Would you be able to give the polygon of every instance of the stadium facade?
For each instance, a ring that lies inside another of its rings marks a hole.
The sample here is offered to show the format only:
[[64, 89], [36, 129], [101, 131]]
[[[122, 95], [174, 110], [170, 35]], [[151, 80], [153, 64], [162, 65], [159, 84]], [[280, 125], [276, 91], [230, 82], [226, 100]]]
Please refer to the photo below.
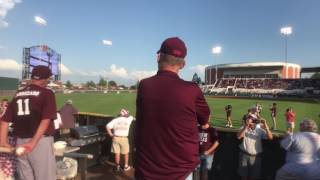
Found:
[[[278, 62], [254, 62], [250, 63], [226, 64], [221, 64], [213, 65], [206, 67], [205, 72], [205, 84], [214, 84], [216, 81], [216, 79], [227, 78], [264, 78], [287, 79], [299, 79], [301, 71], [301, 66], [297, 64], [292, 63]], [[217, 74], [216, 72], [217, 69]]]

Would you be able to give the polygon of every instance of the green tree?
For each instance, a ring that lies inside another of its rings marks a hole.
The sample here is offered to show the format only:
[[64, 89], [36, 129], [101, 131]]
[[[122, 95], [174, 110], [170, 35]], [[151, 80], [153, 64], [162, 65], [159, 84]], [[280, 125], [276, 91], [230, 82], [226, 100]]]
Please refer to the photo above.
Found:
[[108, 82], [108, 86], [111, 87], [117, 87], [117, 83], [114, 81], [112, 80]]
[[138, 80], [135, 85], [130, 86], [130, 89], [135, 90], [138, 88], [140, 81]]
[[98, 86], [102, 87], [106, 87], [107, 83], [107, 82], [104, 78], [100, 77], [100, 79], [98, 83]]
[[73, 84], [68, 80], [67, 79], [65, 86], [69, 89], [71, 89], [73, 86]]
[[317, 72], [315, 73], [310, 77], [313, 79], [320, 79], [320, 72]]
[[96, 87], [96, 85], [92, 80], [87, 82], [86, 83], [86, 87]]

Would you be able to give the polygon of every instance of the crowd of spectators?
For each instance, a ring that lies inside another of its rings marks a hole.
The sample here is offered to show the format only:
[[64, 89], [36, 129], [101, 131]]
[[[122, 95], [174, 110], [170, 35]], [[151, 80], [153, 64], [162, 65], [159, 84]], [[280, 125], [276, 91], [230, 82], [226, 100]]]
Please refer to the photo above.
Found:
[[227, 88], [229, 86], [234, 86], [236, 79], [220, 79], [217, 83], [217, 87], [220, 88]]
[[228, 78], [224, 78], [219, 80], [218, 80], [215, 86], [218, 88], [226, 88], [230, 86], [232, 86], [236, 88], [255, 89], [282, 89], [287, 90], [300, 89], [311, 88], [315, 89], [320, 90], [320, 80], [318, 79], [242, 79]]

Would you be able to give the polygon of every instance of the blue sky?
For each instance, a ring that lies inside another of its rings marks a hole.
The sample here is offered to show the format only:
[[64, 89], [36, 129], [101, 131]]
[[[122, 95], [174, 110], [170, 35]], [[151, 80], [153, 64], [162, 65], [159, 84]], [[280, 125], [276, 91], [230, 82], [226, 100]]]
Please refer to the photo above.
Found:
[[[46, 44], [62, 54], [63, 73], [62, 80], [70, 80], [74, 82], [83, 82], [91, 79], [96, 81], [101, 76], [129, 85], [141, 78], [152, 75], [156, 72], [156, 52], [159, 48], [163, 40], [169, 37], [177, 36], [184, 40], [188, 48], [187, 65], [180, 74], [183, 79], [190, 80], [194, 72], [199, 73], [203, 79], [204, 66], [213, 64], [267, 61], [284, 61], [284, 40], [280, 34], [280, 28], [289, 25], [293, 27], [293, 33], [288, 40], [288, 62], [297, 63], [304, 67], [319, 66], [320, 40], [320, 1], [316, 0], [206, 0], [199, 1], [193, 0], [163, 0], [159, 1], [145, 0], [93, 0], [89, 1], [79, 0], [75, 1], [55, 0], [0, 0], [0, 76], [21, 77], [22, 48], [40, 44]], [[41, 26], [34, 22], [34, 16], [40, 16], [47, 21], [47, 26]], [[217, 45], [222, 46], [222, 53], [215, 57], [211, 52], [211, 48]], [[101, 40], [112, 40], [112, 45], [104, 45]]]

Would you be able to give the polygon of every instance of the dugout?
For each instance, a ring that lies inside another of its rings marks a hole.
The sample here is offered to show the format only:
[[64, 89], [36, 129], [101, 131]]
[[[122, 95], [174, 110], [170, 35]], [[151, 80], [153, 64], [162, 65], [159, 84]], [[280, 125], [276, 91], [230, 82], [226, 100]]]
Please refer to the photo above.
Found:
[[[211, 172], [214, 179], [227, 180], [236, 180], [241, 179], [237, 174], [238, 163], [239, 149], [238, 145], [242, 142], [237, 139], [236, 135], [239, 129], [233, 129], [221, 127], [216, 127], [218, 131], [220, 140], [220, 144], [215, 154], [214, 161]], [[261, 172], [262, 176], [261, 180], [270, 180], [274, 179], [276, 172], [285, 162], [285, 151], [280, 146], [279, 142], [282, 138], [282, 134], [274, 134], [274, 139], [270, 141], [265, 139], [263, 142], [262, 167]], [[80, 113], [77, 119], [78, 125], [94, 125], [98, 126], [99, 130], [105, 131], [105, 125], [115, 117], [96, 114], [88, 113]], [[109, 161], [114, 162], [114, 157], [110, 152], [112, 139], [106, 134], [106, 139], [102, 142], [101, 151], [102, 158], [107, 158]], [[135, 121], [133, 121], [130, 130], [129, 137], [130, 149], [130, 153], [129, 164], [133, 166], [135, 157], [134, 150], [134, 131]]]

